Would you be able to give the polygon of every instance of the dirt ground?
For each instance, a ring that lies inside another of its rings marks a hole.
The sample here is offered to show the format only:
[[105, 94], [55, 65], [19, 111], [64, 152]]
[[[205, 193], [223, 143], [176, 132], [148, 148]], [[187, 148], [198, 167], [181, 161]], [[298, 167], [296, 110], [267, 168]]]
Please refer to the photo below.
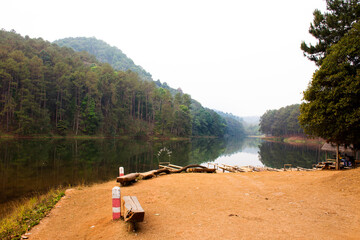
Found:
[[137, 196], [145, 212], [144, 222], [138, 224], [137, 232], [127, 232], [125, 221], [112, 221], [112, 188], [119, 185], [114, 181], [80, 189], [67, 190], [66, 195], [40, 224], [30, 231], [29, 239], [170, 239], [331, 239], [360, 239], [360, 169], [346, 171], [284, 172], [228, 173], [207, 174], [203, 173], [187, 173], [167, 175], [148, 180], [141, 181], [131, 186], [121, 188], [121, 194]]

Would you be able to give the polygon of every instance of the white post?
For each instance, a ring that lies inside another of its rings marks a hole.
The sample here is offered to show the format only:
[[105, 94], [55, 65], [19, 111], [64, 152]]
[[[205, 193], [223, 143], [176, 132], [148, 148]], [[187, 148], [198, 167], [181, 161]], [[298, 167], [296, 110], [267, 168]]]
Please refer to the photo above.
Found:
[[113, 220], [121, 219], [120, 218], [120, 212], [121, 214], [120, 203], [121, 195], [120, 191], [120, 187], [114, 187], [112, 190], [112, 202]]
[[122, 176], [124, 176], [124, 168], [123, 167], [119, 167], [119, 174], [120, 178]]

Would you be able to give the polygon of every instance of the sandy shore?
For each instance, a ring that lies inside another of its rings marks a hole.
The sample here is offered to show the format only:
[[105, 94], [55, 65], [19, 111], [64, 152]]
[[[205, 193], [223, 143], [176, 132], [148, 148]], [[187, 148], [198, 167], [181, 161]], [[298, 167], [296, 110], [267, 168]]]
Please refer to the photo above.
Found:
[[146, 213], [144, 222], [138, 224], [138, 231], [134, 233], [127, 232], [126, 225], [123, 221], [112, 221], [111, 191], [114, 186], [118, 186], [115, 180], [107, 183], [67, 191], [65, 196], [45, 219], [30, 232], [29, 239], [167, 239], [327, 239], [360, 239], [360, 169], [346, 171], [282, 172], [235, 173], [208, 174], [200, 173], [187, 173], [167, 175], [153, 179], [141, 181], [131, 186], [121, 188], [122, 195], [133, 195], [137, 196]]

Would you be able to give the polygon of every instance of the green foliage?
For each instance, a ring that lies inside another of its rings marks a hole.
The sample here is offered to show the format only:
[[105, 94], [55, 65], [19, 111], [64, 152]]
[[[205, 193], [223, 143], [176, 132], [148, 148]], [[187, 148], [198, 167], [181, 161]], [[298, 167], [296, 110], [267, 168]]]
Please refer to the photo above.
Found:
[[328, 49], [328, 54], [324, 59], [319, 70], [314, 73], [312, 81], [304, 93], [304, 99], [306, 102], [301, 105], [301, 111], [300, 122], [306, 133], [315, 136], [319, 136], [330, 142], [349, 145], [354, 144], [356, 148], [360, 148], [360, 142], [359, 138], [360, 130], [360, 32], [360, 23], [355, 23], [353, 27], [339, 42]]
[[78, 47], [91, 47], [101, 56], [103, 61], [109, 61], [109, 56], [125, 63], [124, 71], [116, 71], [110, 64], [98, 62], [95, 57], [85, 52], [76, 52], [71, 49], [37, 39], [24, 38], [14, 32], [0, 31], [0, 128], [6, 132], [12, 132], [25, 135], [38, 134], [44, 134], [52, 132], [62, 135], [70, 134], [74, 135], [85, 134], [89, 135], [100, 134], [111, 136], [160, 134], [186, 137], [191, 136], [191, 121], [190, 106], [191, 98], [188, 94], [179, 93], [176, 98], [166, 89], [157, 88], [154, 82], [143, 81], [138, 74], [127, 69], [134, 69], [132, 61], [123, 56], [117, 58], [118, 51], [114, 48], [107, 49], [104, 42], [93, 39], [71, 39], [75, 41], [80, 40]]
[[[199, 136], [211, 136], [240, 135], [243, 130], [241, 124], [230, 119], [225, 119], [212, 110], [203, 108], [199, 103], [194, 109], [190, 95], [182, 93], [181, 89], [176, 90], [171, 88], [165, 83], [153, 82], [150, 74], [144, 71], [141, 67], [137, 66], [118, 49], [94, 38], [69, 38], [56, 41], [57, 44], [52, 44], [41, 39], [24, 38], [14, 32], [0, 31], [0, 130], [25, 135], [55, 133], [62, 135], [93, 135], [97, 134], [111, 136], [131, 135], [141, 137], [151, 135], [157, 135], [187, 137], [192, 135]], [[97, 57], [91, 55], [85, 51], [92, 53]]]
[[310, 60], [315, 62], [319, 67], [322, 63], [323, 59], [327, 56], [329, 47], [337, 43], [352, 27], [360, 18], [360, 5], [358, 0], [326, 0], [327, 6], [327, 12], [323, 13], [319, 10], [315, 10], [313, 14], [314, 15], [314, 19], [310, 26], [309, 33], [319, 41], [315, 45], [309, 44], [309, 45], [302, 41], [301, 48], [305, 54]]
[[223, 118], [217, 113], [213, 110], [206, 108], [202, 107], [201, 104], [194, 100], [191, 105], [192, 121], [192, 129], [193, 135], [198, 136], [216, 136], [221, 137], [225, 135], [226, 131], [226, 123], [224, 118]]
[[264, 113], [260, 118], [260, 131], [265, 134], [275, 136], [298, 135], [302, 135], [303, 131], [299, 124], [298, 118], [300, 114], [300, 110], [299, 109], [300, 105], [298, 104], [288, 106], [284, 107], [277, 110], [269, 110]]
[[[158, 80], [154, 83], [160, 90], [155, 91], [154, 96], [155, 104], [152, 106], [160, 111], [155, 114], [154, 133], [162, 135], [191, 136], [189, 135], [200, 136], [222, 136], [226, 135], [233, 136], [237, 136], [244, 135], [243, 126], [238, 122], [223, 116], [219, 117], [213, 110], [201, 108], [202, 113], [199, 113], [198, 108], [193, 109], [190, 107], [191, 101], [190, 95], [184, 94], [181, 89], [172, 89], [166, 82], [162, 83]], [[95, 38], [90, 38], [80, 37], [78, 38], [67, 38], [55, 41], [56, 44], [73, 48], [76, 51], [86, 51], [96, 56], [98, 60], [104, 63], [109, 63], [115, 69], [125, 71], [130, 70], [137, 73], [141, 79], [153, 82], [151, 75], [140, 66], [135, 65], [133, 61], [126, 56], [120, 49], [113, 47], [102, 41]], [[144, 130], [140, 127], [141, 123], [137, 123], [137, 128], [132, 130], [143, 134]], [[174, 102], [169, 105], [171, 96], [173, 97]], [[180, 95], [185, 99], [179, 100]], [[96, 66], [91, 69], [96, 69]]]
[[40, 220], [46, 216], [55, 205], [64, 195], [64, 190], [53, 190], [45, 195], [38, 197], [34, 197], [27, 201], [27, 203], [22, 205], [18, 206], [18, 210], [9, 216], [1, 220], [0, 225], [0, 238], [5, 240], [10, 239], [21, 239], [21, 235], [27, 231], [34, 226], [40, 223]]
[[245, 130], [244, 125], [243, 119], [230, 113], [224, 113], [220, 111], [217, 111], [218, 114], [223, 118], [224, 118], [226, 127], [225, 131], [225, 135], [228, 137], [244, 137], [246, 134]]
[[84, 51], [89, 53], [95, 56], [100, 62], [104, 63], [108, 63], [116, 70], [125, 71], [130, 70], [139, 74], [139, 77], [144, 80], [152, 81], [152, 77], [150, 73], [146, 72], [141, 66], [137, 65], [129, 58], [119, 49], [111, 46], [105, 42], [101, 40], [94, 38], [79, 37], [75, 38], [68, 38], [60, 39], [53, 42], [63, 47], [69, 47], [79, 52]]

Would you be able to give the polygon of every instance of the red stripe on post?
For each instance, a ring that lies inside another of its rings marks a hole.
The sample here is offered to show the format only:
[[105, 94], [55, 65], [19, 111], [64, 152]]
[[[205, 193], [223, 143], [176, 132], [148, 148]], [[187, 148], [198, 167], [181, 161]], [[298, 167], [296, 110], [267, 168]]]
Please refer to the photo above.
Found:
[[120, 218], [121, 213], [120, 206], [120, 199], [121, 195], [120, 191], [120, 187], [114, 187], [112, 190], [112, 204], [113, 220], [121, 219]]

